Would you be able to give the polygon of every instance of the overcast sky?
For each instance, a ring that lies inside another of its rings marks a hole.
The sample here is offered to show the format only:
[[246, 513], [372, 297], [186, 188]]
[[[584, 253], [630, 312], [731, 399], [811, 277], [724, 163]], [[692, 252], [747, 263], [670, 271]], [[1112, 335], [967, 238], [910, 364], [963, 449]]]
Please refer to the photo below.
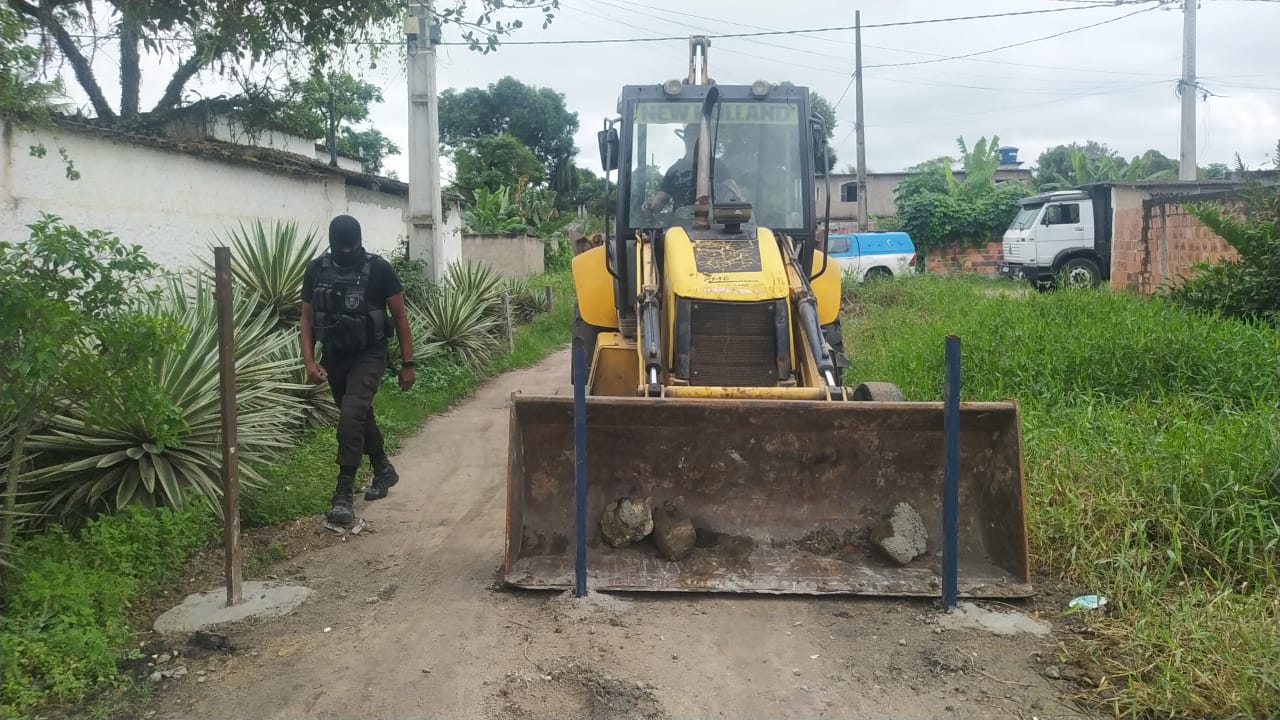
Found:
[[[526, 41], [653, 37], [852, 26], [855, 7], [865, 25], [1014, 11], [1058, 10], [1062, 12], [897, 27], [863, 28], [867, 161], [870, 171], [897, 171], [924, 159], [955, 152], [958, 135], [971, 144], [985, 134], [1020, 149], [1019, 159], [1031, 164], [1044, 148], [1073, 141], [1099, 140], [1129, 158], [1151, 148], [1177, 158], [1180, 108], [1174, 89], [1181, 73], [1183, 20], [1180, 3], [1116, 20], [1155, 2], [1117, 6], [1089, 0], [869, 0], [859, 3], [830, 0], [641, 0], [563, 0], [553, 24], [543, 31], [536, 12], [513, 11], [530, 21], [510, 39]], [[1233, 162], [1235, 152], [1252, 168], [1267, 163], [1280, 136], [1280, 0], [1201, 0], [1198, 16], [1197, 73], [1210, 98], [1197, 104], [1198, 163]], [[508, 74], [528, 84], [554, 88], [564, 94], [570, 110], [579, 113], [579, 164], [599, 172], [594, 136], [604, 117], [614, 115], [620, 85], [656, 83], [686, 74], [687, 40], [623, 44], [506, 46], [486, 56], [457, 45], [439, 48], [438, 88], [484, 86]], [[755, 79], [790, 80], [839, 103], [835, 140], [839, 169], [854, 161], [854, 91], [849, 86], [854, 55], [853, 30], [804, 35], [713, 39], [710, 54], [711, 77], [722, 83], [749, 83]], [[375, 125], [404, 149], [407, 139], [405, 76], [397, 63], [385, 62], [365, 76], [384, 88], [385, 102], [373, 109]], [[144, 76], [144, 96], [158, 96], [168, 74]], [[983, 51], [1099, 23], [1105, 24], [995, 52]], [[390, 157], [385, 166], [408, 178], [407, 157]], [[966, 59], [884, 67], [971, 53], [982, 53]], [[444, 41], [460, 41], [458, 28], [445, 26]]]

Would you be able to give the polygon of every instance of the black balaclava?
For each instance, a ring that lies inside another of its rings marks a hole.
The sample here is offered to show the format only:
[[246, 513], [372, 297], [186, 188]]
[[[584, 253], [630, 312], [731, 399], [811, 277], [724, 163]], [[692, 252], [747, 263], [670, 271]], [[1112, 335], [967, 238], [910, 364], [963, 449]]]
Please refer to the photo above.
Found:
[[358, 222], [354, 217], [345, 214], [334, 217], [329, 226], [329, 234], [330, 254], [336, 264], [343, 267], [351, 267], [364, 262], [366, 254], [362, 246], [361, 228]]

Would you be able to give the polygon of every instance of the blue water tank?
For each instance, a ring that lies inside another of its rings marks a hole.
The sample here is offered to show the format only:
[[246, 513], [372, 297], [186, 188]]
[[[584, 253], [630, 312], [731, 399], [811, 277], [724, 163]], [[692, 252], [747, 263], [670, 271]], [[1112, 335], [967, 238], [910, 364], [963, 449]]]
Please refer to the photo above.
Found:
[[1003, 146], [998, 149], [1001, 164], [1013, 164], [1017, 163], [1017, 154], [1019, 149], [1017, 147], [1007, 146]]

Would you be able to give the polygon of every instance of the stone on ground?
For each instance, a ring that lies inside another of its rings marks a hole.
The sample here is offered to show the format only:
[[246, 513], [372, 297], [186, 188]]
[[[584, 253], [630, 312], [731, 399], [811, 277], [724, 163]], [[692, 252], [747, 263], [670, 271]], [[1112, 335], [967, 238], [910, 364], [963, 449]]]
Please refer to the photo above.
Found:
[[266, 618], [283, 616], [297, 608], [312, 592], [309, 588], [258, 581], [247, 581], [242, 584], [243, 602], [227, 607], [225, 588], [190, 595], [179, 605], [165, 612], [154, 623], [155, 631], [163, 634], [188, 633], [226, 623], [255, 618]]
[[642, 540], [652, 532], [654, 526], [652, 501], [649, 497], [639, 500], [628, 497], [623, 497], [610, 503], [601, 517], [600, 524], [602, 536], [613, 547], [620, 548]]
[[910, 504], [903, 502], [896, 506], [891, 516], [880, 523], [872, 532], [871, 539], [879, 547], [895, 562], [905, 566], [927, 551], [927, 532], [919, 515]]
[[653, 539], [662, 555], [672, 561], [678, 561], [688, 556], [695, 546], [696, 534], [693, 524], [671, 501], [665, 501], [662, 506], [653, 510]]

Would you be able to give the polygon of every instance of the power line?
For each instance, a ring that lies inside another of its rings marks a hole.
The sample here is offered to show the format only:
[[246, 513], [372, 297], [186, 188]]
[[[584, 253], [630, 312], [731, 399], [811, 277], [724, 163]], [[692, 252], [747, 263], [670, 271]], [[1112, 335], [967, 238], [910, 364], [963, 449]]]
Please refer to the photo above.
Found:
[[[867, 25], [862, 29], [888, 28], [1018, 16], [1034, 15], [1082, 10], [1091, 10], [1101, 6], [1089, 5], [1027, 11], [1022, 11], [892, 22]], [[687, 35], [679, 36], [628, 38], [609, 38], [557, 40], [502, 41], [501, 45], [516, 46], [541, 45], [580, 45], [683, 41], [689, 40]], [[853, 30], [855, 26], [837, 26], [831, 27], [737, 33], [707, 34], [710, 39], [741, 38], [808, 34], [847, 31]], [[440, 45], [465, 46], [469, 43], [447, 42]]]
[[878, 68], [911, 66], [963, 59], [1009, 49], [1064, 36], [1070, 34], [1120, 21], [1133, 16], [1158, 9], [1160, 5], [1156, 5], [1102, 21], [1052, 34], [989, 49], [960, 55], [908, 62], [867, 65], [866, 68]]

